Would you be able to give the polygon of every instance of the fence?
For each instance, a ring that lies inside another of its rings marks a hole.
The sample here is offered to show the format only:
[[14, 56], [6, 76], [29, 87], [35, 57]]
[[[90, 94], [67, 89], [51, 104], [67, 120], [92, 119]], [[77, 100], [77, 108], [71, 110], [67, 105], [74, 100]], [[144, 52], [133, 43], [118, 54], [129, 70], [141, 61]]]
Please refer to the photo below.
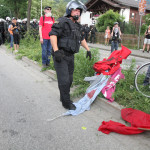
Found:
[[[122, 42], [120, 43], [129, 48], [136, 49], [137, 49], [138, 45], [138, 35], [128, 34], [122, 34], [121, 36]], [[101, 32], [97, 32], [96, 35], [96, 43], [103, 44], [105, 43], [104, 35], [105, 34]], [[142, 36], [141, 35], [140, 42], [140, 48], [144, 47], [143, 46], [144, 37]]]

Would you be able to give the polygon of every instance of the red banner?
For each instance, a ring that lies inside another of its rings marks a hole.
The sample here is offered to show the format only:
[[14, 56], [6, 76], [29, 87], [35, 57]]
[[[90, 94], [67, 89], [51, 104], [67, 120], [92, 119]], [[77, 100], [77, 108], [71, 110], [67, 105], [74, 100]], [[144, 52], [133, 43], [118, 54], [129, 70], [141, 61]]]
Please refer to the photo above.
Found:
[[145, 15], [146, 7], [146, 0], [140, 0], [139, 3], [139, 15]]

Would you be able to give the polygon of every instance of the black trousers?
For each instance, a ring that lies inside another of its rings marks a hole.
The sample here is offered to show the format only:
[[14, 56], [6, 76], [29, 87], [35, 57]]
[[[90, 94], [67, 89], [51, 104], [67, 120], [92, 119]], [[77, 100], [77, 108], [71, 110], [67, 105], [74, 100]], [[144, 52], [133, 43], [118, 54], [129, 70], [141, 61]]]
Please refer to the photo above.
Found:
[[95, 43], [95, 34], [91, 34], [90, 41], [91, 43]]
[[73, 81], [74, 64], [74, 56], [73, 54], [69, 56], [64, 56], [61, 61], [60, 63], [56, 61], [55, 62], [55, 57], [53, 57], [54, 62], [54, 66], [56, 70], [58, 82], [58, 86], [60, 91], [60, 97], [63, 105], [67, 105], [71, 102], [70, 99], [70, 88]]

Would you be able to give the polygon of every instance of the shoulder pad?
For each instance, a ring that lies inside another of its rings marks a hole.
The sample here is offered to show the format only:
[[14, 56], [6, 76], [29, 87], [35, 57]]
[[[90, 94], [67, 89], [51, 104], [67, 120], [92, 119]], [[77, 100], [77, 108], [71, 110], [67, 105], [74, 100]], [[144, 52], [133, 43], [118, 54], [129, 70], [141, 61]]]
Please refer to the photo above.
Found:
[[62, 17], [58, 19], [54, 22], [57, 23], [61, 22], [62, 23], [70, 21], [68, 20], [70, 19], [66, 17]]

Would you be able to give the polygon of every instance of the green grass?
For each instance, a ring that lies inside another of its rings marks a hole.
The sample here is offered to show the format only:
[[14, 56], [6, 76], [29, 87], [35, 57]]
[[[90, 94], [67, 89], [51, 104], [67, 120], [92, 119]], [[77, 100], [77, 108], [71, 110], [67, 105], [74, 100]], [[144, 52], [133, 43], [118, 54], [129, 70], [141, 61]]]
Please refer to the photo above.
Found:
[[[138, 92], [136, 90], [134, 84], [134, 75], [135, 60], [133, 60], [131, 64], [129, 69], [125, 70], [122, 70], [122, 72], [125, 76], [125, 80], [121, 79], [116, 85], [116, 90], [113, 96], [115, 99], [115, 101], [124, 106], [140, 110], [150, 114], [150, 99], [145, 97]], [[92, 76], [94, 75], [94, 71], [92, 68], [94, 63], [98, 61], [100, 56], [99, 51], [98, 49], [91, 49], [92, 55], [92, 59], [90, 60], [86, 58], [86, 51], [82, 49], [81, 49], [79, 53], [75, 55], [75, 64], [74, 77], [73, 86], [76, 87], [72, 95], [72, 97], [77, 97], [83, 95], [89, 85], [89, 83], [82, 80], [86, 77]], [[41, 45], [39, 40], [35, 41], [32, 37], [28, 36], [23, 40], [21, 40], [20, 47], [20, 49], [18, 53], [18, 59], [20, 59], [24, 56], [28, 57], [28, 58], [38, 62], [40, 66], [41, 64], [42, 66], [42, 60]], [[54, 70], [53, 60], [51, 57], [51, 63], [49, 68], [47, 69], [52, 69]], [[98, 96], [103, 97], [101, 93]]]

